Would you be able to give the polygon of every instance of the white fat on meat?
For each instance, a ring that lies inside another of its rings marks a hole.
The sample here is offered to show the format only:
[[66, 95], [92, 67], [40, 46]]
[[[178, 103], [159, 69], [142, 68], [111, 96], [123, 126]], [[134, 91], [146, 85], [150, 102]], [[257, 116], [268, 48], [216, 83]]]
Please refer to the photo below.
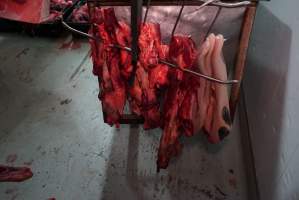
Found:
[[[231, 121], [229, 107], [229, 102], [227, 85], [216, 83], [212, 83], [214, 90], [215, 98], [215, 102], [213, 110], [213, 116], [211, 129], [209, 133], [209, 142], [216, 143], [223, 139], [228, 135], [231, 129]], [[224, 39], [222, 35], [218, 35], [216, 36], [211, 36], [214, 38], [215, 42], [211, 59], [213, 77], [220, 80], [225, 81], [227, 80], [227, 74], [226, 65], [223, 58], [222, 51], [223, 46], [224, 42]]]
[[[211, 131], [213, 116], [213, 110], [215, 102], [215, 97], [212, 83], [209, 81], [205, 80], [206, 84], [205, 83], [204, 97], [202, 98], [202, 102], [203, 110], [205, 110], [206, 114], [206, 116], [204, 120], [204, 130], [208, 133], [212, 132]], [[216, 35], [212, 34], [206, 39], [204, 48], [206, 48], [205, 51], [207, 51], [204, 56], [200, 59], [200, 67], [201, 73], [202, 73], [208, 76], [212, 77], [212, 53], [214, 48], [215, 42], [215, 36]]]

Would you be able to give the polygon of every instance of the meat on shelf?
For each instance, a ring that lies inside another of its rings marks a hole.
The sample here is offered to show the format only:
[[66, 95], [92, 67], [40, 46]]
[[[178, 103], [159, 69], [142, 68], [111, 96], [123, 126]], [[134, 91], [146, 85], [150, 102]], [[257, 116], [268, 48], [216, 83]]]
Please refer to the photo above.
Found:
[[[218, 143], [228, 135], [231, 129], [231, 123], [227, 87], [218, 83], [208, 81], [205, 79], [196, 77], [179, 69], [171, 68], [165, 64], [161, 64], [160, 60], [165, 60], [174, 64], [180, 68], [192, 70], [225, 81], [227, 77], [226, 66], [222, 54], [224, 39], [222, 35], [210, 34], [201, 46], [197, 48], [191, 37], [182, 35], [174, 35], [169, 45], [162, 42], [161, 37], [160, 25], [156, 23], [143, 23], [140, 27], [140, 33], [138, 42], [139, 48], [139, 56], [135, 72], [133, 68], [131, 54], [124, 49], [111, 47], [115, 45], [131, 47], [131, 35], [130, 28], [124, 21], [118, 21], [113, 8], [96, 8], [95, 16], [92, 20], [96, 26], [90, 30], [91, 34], [101, 39], [101, 41], [91, 40], [93, 67], [93, 73], [99, 77], [100, 98], [106, 124], [119, 126], [119, 120], [124, 112], [124, 108], [127, 102], [132, 113], [144, 118], [143, 129], [151, 129], [159, 127], [163, 129], [157, 156], [157, 168], [167, 168], [170, 159], [180, 153], [182, 146], [180, 142], [180, 137], [190, 137], [203, 131], [210, 143]], [[133, 75], [133, 83], [128, 82]]]

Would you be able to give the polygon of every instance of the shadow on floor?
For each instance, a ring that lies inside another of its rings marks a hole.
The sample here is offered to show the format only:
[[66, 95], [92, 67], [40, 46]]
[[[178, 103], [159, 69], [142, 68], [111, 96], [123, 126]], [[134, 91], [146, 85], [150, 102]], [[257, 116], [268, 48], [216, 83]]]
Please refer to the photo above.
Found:
[[[144, 132], [141, 127], [128, 126], [128, 131], [127, 127], [121, 130], [115, 130], [112, 142], [110, 155], [107, 166], [105, 183], [102, 194], [101, 200], [133, 199], [140, 200], [165, 199], [177, 200], [196, 199], [206, 200], [213, 199], [217, 200], [232, 199], [243, 199], [244, 194], [237, 189], [231, 187], [228, 183], [228, 171], [225, 162], [230, 162], [235, 163], [235, 155], [231, 156], [232, 157], [220, 155], [220, 150], [231, 144], [224, 143], [218, 146], [208, 145], [203, 135], [198, 135], [192, 138], [184, 138], [184, 148], [182, 154], [177, 158], [172, 160], [168, 168], [156, 174], [156, 154], [159, 143], [160, 131], [156, 130]], [[232, 155], [227, 149], [227, 155]]]

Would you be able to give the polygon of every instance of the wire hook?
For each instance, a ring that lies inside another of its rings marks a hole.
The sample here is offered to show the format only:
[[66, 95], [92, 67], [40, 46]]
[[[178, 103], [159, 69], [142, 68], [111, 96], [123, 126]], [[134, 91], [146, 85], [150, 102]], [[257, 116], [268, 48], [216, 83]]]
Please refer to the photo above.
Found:
[[211, 31], [219, 16], [221, 12], [222, 8], [223, 7], [218, 7], [218, 9], [216, 13], [214, 18], [213, 19], [213, 20], [210, 25], [203, 39], [200, 43], [201, 45], [203, 41], [205, 41]]
[[143, 23], [145, 24], [147, 19], [149, 7], [150, 7], [151, 0], [148, 0], [147, 3], [146, 11], [144, 17], [144, 19]]
[[172, 38], [174, 34], [177, 26], [182, 14], [185, 4], [185, 0], [183, 0], [183, 3], [180, 10], [177, 18], [172, 31], [171, 36]]

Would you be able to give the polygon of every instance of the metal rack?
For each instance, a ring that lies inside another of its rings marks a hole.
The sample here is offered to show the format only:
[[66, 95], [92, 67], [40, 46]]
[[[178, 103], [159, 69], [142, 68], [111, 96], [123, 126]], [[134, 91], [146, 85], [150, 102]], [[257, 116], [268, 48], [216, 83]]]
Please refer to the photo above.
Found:
[[[230, 98], [230, 107], [232, 119], [233, 120], [239, 98], [240, 86], [244, 71], [249, 40], [254, 20], [257, 4], [258, 6], [258, 0], [246, 1], [229, 1], [209, 0], [205, 1], [199, 0], [167, 1], [158, 1], [154, 0], [150, 1], [134, 0], [130, 1], [120, 0], [115, 1], [111, 0], [110, 1], [102, 0], [87, 0], [90, 16], [93, 18], [95, 7], [100, 6], [131, 6], [131, 18], [132, 38], [132, 48], [126, 47], [114, 46], [112, 47], [121, 48], [132, 52], [133, 60], [133, 64], [137, 62], [138, 52], [137, 44], [138, 40], [139, 26], [142, 22], [142, 6], [157, 6], [155, 5], [164, 6], [181, 6], [181, 11], [184, 6], [196, 6], [200, 8], [202, 6], [214, 6], [219, 7], [219, 13], [222, 8], [226, 8], [247, 7], [243, 19], [243, 23], [241, 28], [240, 39], [238, 50], [236, 57], [234, 71], [232, 76], [233, 80], [225, 82], [191, 71], [186, 73], [194, 73], [194, 75], [199, 76], [208, 80], [220, 83], [221, 84], [232, 84]], [[127, 124], [131, 124], [142, 123], [143, 120], [132, 114], [124, 114], [120, 120], [120, 123]], [[100, 39], [85, 33], [80, 33], [92, 39], [99, 40]], [[62, 24], [72, 31], [78, 32], [78, 31], [70, 27], [64, 22]], [[166, 61], [161, 61], [171, 67], [176, 67], [176, 66]], [[146, 10], [144, 20], [146, 20], [147, 12]], [[173, 31], [174, 32], [176, 27], [175, 23]], [[179, 19], [181, 12], [179, 13], [178, 18]]]

